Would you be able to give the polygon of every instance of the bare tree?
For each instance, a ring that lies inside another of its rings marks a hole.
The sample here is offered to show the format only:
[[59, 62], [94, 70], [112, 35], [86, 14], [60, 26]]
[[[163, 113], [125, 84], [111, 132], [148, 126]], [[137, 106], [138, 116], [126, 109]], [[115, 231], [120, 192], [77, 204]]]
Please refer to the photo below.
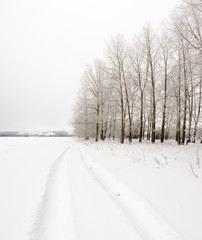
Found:
[[144, 37], [144, 46], [146, 50], [147, 61], [148, 61], [150, 72], [149, 70], [151, 86], [152, 98], [152, 133], [151, 140], [154, 144], [155, 140], [156, 128], [156, 80], [155, 75], [156, 61], [158, 50], [156, 46], [155, 37], [154, 33], [150, 25], [148, 25], [143, 29]]
[[201, 0], [186, 0], [183, 2], [181, 2], [178, 8], [178, 11], [175, 11], [175, 13], [173, 17], [176, 29], [184, 40], [191, 46], [202, 53], [202, 13], [201, 15], [202, 9], [202, 4]]
[[[120, 101], [121, 115], [121, 143], [124, 143], [125, 133], [125, 111], [124, 98], [125, 92], [127, 96], [127, 88], [125, 75], [126, 63], [128, 55], [128, 49], [127, 49], [125, 41], [121, 35], [117, 35], [117, 37], [116, 38], [112, 38], [110, 42], [107, 46], [107, 49], [106, 56], [108, 60], [109, 64], [109, 69], [114, 80], [116, 85], [116, 89], [118, 92]], [[128, 111], [130, 114], [130, 109]], [[129, 109], [129, 106], [127, 103], [128, 107]], [[128, 99], [127, 102], [128, 103]]]
[[202, 65], [200, 65], [199, 82], [198, 87], [195, 88], [197, 92], [194, 93], [194, 106], [193, 115], [194, 123], [194, 127], [193, 142], [197, 142], [196, 141], [197, 128], [201, 112], [202, 93]]
[[188, 85], [187, 80], [188, 82], [187, 71], [187, 64], [186, 53], [187, 51], [186, 46], [187, 48], [186, 44], [184, 44], [183, 38], [181, 38], [182, 54], [183, 70], [184, 86], [184, 109], [183, 118], [182, 135], [182, 144], [186, 143], [185, 142], [186, 130], [187, 111], [187, 107], [188, 93]]
[[160, 42], [149, 24], [144, 27], [142, 33], [135, 37], [129, 47], [120, 33], [107, 44], [105, 55], [106, 57], [105, 62], [96, 59], [85, 71], [82, 80], [82, 87], [76, 103], [74, 112], [75, 134], [86, 139], [93, 137], [97, 142], [99, 138], [105, 140], [107, 136], [111, 138], [119, 137], [122, 144], [127, 136], [132, 143], [132, 138], [137, 137], [141, 143], [146, 131], [148, 139], [154, 143], [156, 139], [160, 137], [161, 142], [173, 136], [176, 126], [176, 140], [178, 144], [184, 144], [187, 137], [187, 143], [191, 141], [196, 142], [198, 126], [201, 120], [202, 84], [202, 46], [201, 42], [202, 14], [202, 4], [200, 0], [186, 0], [180, 3], [180, 8], [175, 9], [171, 20], [171, 24], [167, 25], [164, 24]]
[[83, 79], [84, 79], [86, 86], [86, 87], [89, 91], [89, 92], [92, 96], [91, 106], [88, 106], [92, 108], [96, 111], [96, 127], [95, 140], [98, 141], [99, 129], [100, 117], [100, 113], [101, 105], [103, 110], [103, 106], [102, 106], [104, 101], [103, 97], [104, 85], [104, 70], [103, 72], [104, 65], [100, 60], [96, 60], [93, 65], [90, 65], [85, 72], [84, 75]]
[[161, 135], [161, 142], [163, 142], [165, 137], [165, 133], [166, 117], [167, 107], [168, 89], [168, 81], [171, 74], [174, 68], [173, 64], [172, 63], [173, 59], [172, 58], [172, 42], [171, 40], [165, 32], [164, 32], [161, 37], [160, 46], [160, 55], [162, 64], [161, 68], [163, 73], [162, 80], [163, 78], [163, 107], [162, 116]]
[[147, 83], [148, 75], [148, 66], [149, 68], [148, 61], [145, 61], [145, 59], [147, 59], [144, 55], [145, 53], [143, 49], [143, 46], [140, 40], [140, 39], [137, 38], [133, 40], [133, 42], [132, 46], [130, 50], [130, 56], [131, 66], [134, 72], [133, 77], [134, 85], [138, 85], [137, 86], [139, 90], [140, 98], [140, 121], [139, 138], [139, 142], [142, 142], [143, 135], [144, 129], [143, 117], [144, 115], [144, 98], [145, 88]]
[[74, 126], [74, 134], [80, 137], [84, 137], [86, 141], [87, 140], [88, 140], [90, 136], [89, 127], [90, 123], [89, 120], [89, 116], [88, 97], [87, 98], [88, 93], [87, 90], [84, 85], [82, 85], [82, 87], [80, 90], [79, 95], [77, 99], [77, 101], [74, 107], [74, 118], [73, 122]]

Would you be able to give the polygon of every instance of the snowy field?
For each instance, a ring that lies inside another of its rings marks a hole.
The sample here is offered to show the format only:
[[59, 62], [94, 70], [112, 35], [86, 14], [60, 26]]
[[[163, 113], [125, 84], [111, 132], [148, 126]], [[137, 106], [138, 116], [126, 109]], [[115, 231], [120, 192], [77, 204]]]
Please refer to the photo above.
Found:
[[88, 240], [115, 240], [174, 240], [178, 239], [193, 240], [202, 240], [202, 230], [201, 226], [202, 220], [202, 171], [197, 165], [197, 161], [202, 159], [202, 144], [190, 144], [186, 146], [179, 146], [172, 142], [151, 144], [146, 142], [142, 144], [137, 143], [121, 145], [117, 142], [85, 142], [78, 139], [68, 138], [0, 138], [0, 187], [1, 191], [0, 202], [0, 240], [63, 240], [67, 239]]

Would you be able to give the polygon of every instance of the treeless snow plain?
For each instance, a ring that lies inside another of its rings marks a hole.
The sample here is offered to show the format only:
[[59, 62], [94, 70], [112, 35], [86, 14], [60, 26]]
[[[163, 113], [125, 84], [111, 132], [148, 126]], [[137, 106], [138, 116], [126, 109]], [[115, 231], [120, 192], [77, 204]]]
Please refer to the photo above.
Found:
[[159, 240], [169, 239], [202, 240], [201, 224], [202, 220], [202, 193], [201, 189], [202, 179], [201, 169], [197, 165], [197, 161], [202, 159], [202, 148], [200, 144], [190, 144], [186, 146], [179, 146], [173, 141], [162, 144], [158, 143], [154, 144], [147, 142], [121, 145], [115, 141], [94, 143], [90, 141], [85, 142], [78, 139], [68, 138], [0, 138], [0, 187], [1, 191], [0, 206], [0, 239], [35, 240], [75, 239], [82, 240], [116, 239]]

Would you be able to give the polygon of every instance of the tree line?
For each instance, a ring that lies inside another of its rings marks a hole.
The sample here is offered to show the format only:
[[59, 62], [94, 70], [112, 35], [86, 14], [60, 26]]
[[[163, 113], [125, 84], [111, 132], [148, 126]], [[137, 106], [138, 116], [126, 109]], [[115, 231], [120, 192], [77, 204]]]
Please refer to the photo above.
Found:
[[169, 19], [158, 31], [154, 31], [151, 25], [146, 25], [139, 34], [136, 34], [132, 40], [126, 41], [122, 35], [118, 34], [109, 41], [106, 45], [104, 59], [97, 59], [86, 67], [82, 77], [80, 90], [74, 108], [74, 131], [75, 135], [88, 139], [92, 136], [96, 141], [108, 138], [119, 138], [122, 144], [127, 137], [131, 143], [133, 138], [138, 138], [140, 143], [144, 139], [150, 140], [154, 143], [156, 139], [160, 139], [161, 143], [170, 138], [175, 138], [178, 144], [182, 144], [196, 141], [197, 132], [200, 121], [202, 90], [202, 2], [199, 0], [185, 0], [178, 5], [171, 15]]

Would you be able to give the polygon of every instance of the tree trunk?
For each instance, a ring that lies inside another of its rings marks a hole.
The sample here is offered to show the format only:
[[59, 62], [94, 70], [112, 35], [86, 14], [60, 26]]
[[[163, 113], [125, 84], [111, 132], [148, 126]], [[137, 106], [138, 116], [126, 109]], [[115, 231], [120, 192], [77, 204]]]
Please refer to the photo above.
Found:
[[123, 75], [122, 73], [123, 77], [125, 90], [126, 98], [127, 105], [128, 109], [129, 125], [129, 142], [132, 143], [132, 123], [131, 112], [129, 100], [128, 91], [126, 81], [124, 70], [122, 65], [122, 71]]
[[191, 133], [192, 119], [193, 105], [193, 87], [192, 85], [191, 95], [189, 99], [189, 126], [188, 130], [187, 143], [191, 142]]
[[102, 117], [101, 122], [101, 126], [100, 139], [103, 140], [104, 140], [104, 115], [103, 102], [101, 104], [101, 111], [102, 115], [101, 113]]
[[142, 136], [144, 141], [145, 135], [145, 129], [146, 123], [145, 110], [144, 111], [144, 115], [143, 113], [144, 118], [143, 125], [143, 135]]
[[164, 86], [164, 97], [163, 112], [162, 121], [161, 136], [161, 142], [164, 142], [164, 138], [165, 132], [164, 134], [165, 128], [166, 112], [167, 92], [167, 62], [165, 62], [165, 71]]
[[86, 114], [85, 119], [85, 140], [89, 140], [89, 129], [88, 116], [88, 108], [86, 107], [85, 111], [86, 109], [85, 114], [86, 112], [85, 116]]
[[[190, 53], [189, 56], [189, 67], [190, 71], [191, 85], [191, 91], [189, 95], [189, 102], [188, 100], [189, 104], [189, 126], [188, 130], [187, 143], [191, 142], [191, 131], [192, 121], [193, 105], [193, 85], [192, 70], [192, 66], [191, 62]], [[189, 51], [187, 52], [189, 53]]]
[[179, 143], [177, 144], [181, 144], [181, 130], [180, 132], [181, 126], [181, 65], [180, 56], [180, 52], [178, 49], [178, 91], [176, 95], [177, 103], [177, 119], [176, 136], [176, 141]]
[[139, 138], [139, 142], [142, 142], [143, 134], [143, 103], [144, 105], [143, 100], [143, 92], [141, 89], [141, 104], [140, 119], [140, 127]]
[[198, 110], [196, 110], [197, 113], [196, 114], [194, 124], [195, 122], [194, 131], [193, 142], [197, 142], [196, 141], [197, 127], [198, 123], [201, 110], [202, 93], [202, 75], [200, 75], [199, 95], [198, 106]]
[[152, 117], [152, 140], [151, 138], [152, 143], [155, 143], [155, 139], [156, 125], [156, 108], [155, 93], [155, 84], [154, 79], [152, 65], [151, 67], [151, 74], [152, 78], [151, 76], [152, 84], [152, 94], [153, 98], [151, 99], [153, 99], [152, 103], [153, 101], [153, 105], [152, 108], [153, 106]]
[[147, 140], [150, 140], [151, 136], [151, 108], [148, 115], [148, 119], [147, 130]]
[[95, 141], [97, 142], [98, 141], [99, 131], [99, 103], [97, 106], [97, 116], [96, 129], [96, 136]]
[[184, 48], [184, 45], [183, 47], [183, 52], [182, 50], [183, 56], [183, 62], [184, 78], [184, 115], [183, 120], [182, 135], [182, 144], [186, 143], [185, 142], [186, 132], [186, 119], [187, 115], [186, 117], [187, 113], [187, 91], [188, 93], [187, 88], [187, 78], [186, 63]]
[[125, 133], [125, 127], [124, 114], [125, 116], [124, 111], [124, 105], [123, 94], [122, 89], [121, 78], [120, 80], [120, 92], [121, 96], [120, 94], [121, 108], [121, 143], [124, 143]]
[[113, 141], [115, 139], [116, 129], [116, 124], [117, 110], [117, 102], [116, 104], [115, 111], [115, 115], [113, 123]]

